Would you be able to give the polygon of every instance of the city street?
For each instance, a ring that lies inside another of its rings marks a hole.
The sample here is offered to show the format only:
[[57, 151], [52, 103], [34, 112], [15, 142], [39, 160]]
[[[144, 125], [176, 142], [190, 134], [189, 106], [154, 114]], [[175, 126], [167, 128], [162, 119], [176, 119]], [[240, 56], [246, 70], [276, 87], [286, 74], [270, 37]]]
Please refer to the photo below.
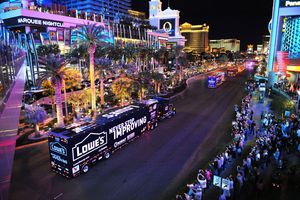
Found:
[[215, 154], [224, 149], [223, 145], [231, 139], [227, 133], [232, 121], [234, 104], [239, 104], [244, 94], [244, 84], [247, 72], [243, 72], [236, 77], [231, 77], [222, 85], [216, 89], [207, 89], [207, 78], [203, 76], [190, 82], [187, 89], [176, 98], [175, 104], [177, 111], [177, 116], [160, 123], [157, 129], [146, 133], [140, 138], [115, 153], [109, 160], [99, 162], [86, 174], [69, 180], [50, 171], [48, 145], [45, 143], [16, 151], [15, 156], [10, 193], [10, 199], [68, 199], [90, 199], [113, 200], [125, 199], [136, 200], [148, 200], [169, 199], [175, 196], [177, 190], [184, 185], [200, 165], [210, 160]]

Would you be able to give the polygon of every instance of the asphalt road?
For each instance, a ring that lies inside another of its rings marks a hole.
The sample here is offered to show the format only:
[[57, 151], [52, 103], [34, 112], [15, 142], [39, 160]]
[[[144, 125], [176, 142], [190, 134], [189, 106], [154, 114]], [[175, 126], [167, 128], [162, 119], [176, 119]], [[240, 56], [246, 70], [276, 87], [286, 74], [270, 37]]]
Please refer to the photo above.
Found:
[[191, 81], [187, 89], [176, 99], [177, 115], [173, 118], [163, 122], [153, 131], [149, 132], [117, 152], [109, 160], [99, 162], [86, 174], [70, 180], [65, 178], [50, 171], [48, 148], [46, 143], [16, 151], [10, 193], [10, 199], [29, 199], [33, 200], [52, 199], [59, 199], [73, 200], [77, 199], [126, 200], [150, 200], [169, 199], [175, 196], [177, 190], [184, 185], [193, 172], [211, 156], [221, 150], [228, 137], [227, 132], [232, 120], [234, 104], [239, 103], [244, 95], [244, 82], [246, 77], [245, 73], [229, 79], [217, 89], [207, 89], [206, 77], [201, 77], [197, 80]]

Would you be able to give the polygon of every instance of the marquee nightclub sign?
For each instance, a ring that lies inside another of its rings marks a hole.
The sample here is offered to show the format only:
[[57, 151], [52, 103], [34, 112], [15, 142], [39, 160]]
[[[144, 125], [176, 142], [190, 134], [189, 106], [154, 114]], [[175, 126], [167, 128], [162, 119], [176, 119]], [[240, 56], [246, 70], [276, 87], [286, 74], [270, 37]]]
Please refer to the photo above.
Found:
[[59, 21], [55, 21], [51, 20], [41, 19], [29, 17], [14, 17], [16, 18], [12, 18], [4, 20], [5, 25], [8, 26], [28, 25], [46, 26], [49, 27], [63, 27], [63, 22]]

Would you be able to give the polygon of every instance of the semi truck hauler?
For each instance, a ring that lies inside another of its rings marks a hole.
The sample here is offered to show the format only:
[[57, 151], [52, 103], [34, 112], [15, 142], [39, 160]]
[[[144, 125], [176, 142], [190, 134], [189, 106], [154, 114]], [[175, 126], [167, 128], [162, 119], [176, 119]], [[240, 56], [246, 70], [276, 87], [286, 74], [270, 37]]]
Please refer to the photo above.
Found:
[[208, 88], [216, 88], [220, 85], [225, 81], [225, 74], [224, 72], [220, 72], [213, 75], [209, 76], [208, 76], [207, 80], [208, 86]]
[[170, 103], [169, 99], [161, 97], [154, 97], [152, 98], [158, 101], [158, 111], [157, 109], [158, 115], [158, 119], [159, 121], [165, 119], [171, 118], [171, 117], [176, 115], [176, 109], [173, 104]]
[[91, 123], [75, 124], [65, 128], [57, 128], [49, 132], [48, 142], [49, 146], [50, 162], [52, 170], [68, 178], [72, 178], [89, 171], [90, 167], [99, 160], [109, 158], [113, 152], [127, 144], [141, 135], [144, 131], [152, 129], [157, 126], [158, 106], [159, 102], [153, 98], [142, 102], [129, 105], [125, 107], [113, 110], [98, 116], [95, 122]]

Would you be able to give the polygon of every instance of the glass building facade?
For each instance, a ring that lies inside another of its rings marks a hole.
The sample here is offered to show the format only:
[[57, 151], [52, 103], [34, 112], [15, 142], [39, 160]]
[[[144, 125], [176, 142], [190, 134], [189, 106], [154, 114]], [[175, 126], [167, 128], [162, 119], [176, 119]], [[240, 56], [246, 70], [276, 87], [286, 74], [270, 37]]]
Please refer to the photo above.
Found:
[[289, 58], [294, 59], [300, 58], [300, 17], [290, 17], [286, 18], [286, 21], [284, 30], [281, 50], [289, 53]]
[[274, 0], [273, 7], [273, 11], [271, 23], [271, 27], [270, 48], [268, 61], [269, 81], [270, 85], [274, 85], [274, 84], [282, 79], [288, 78], [290, 82], [298, 84], [300, 82], [300, 78], [299, 74], [300, 70], [300, 0]]
[[89, 13], [95, 13], [103, 15], [106, 19], [112, 19], [119, 18], [125, 16], [129, 16], [128, 11], [129, 10], [131, 10], [131, 0], [64, 0], [60, 2], [65, 5], [67, 9], [72, 10], [72, 9], [80, 11], [85, 11]]

